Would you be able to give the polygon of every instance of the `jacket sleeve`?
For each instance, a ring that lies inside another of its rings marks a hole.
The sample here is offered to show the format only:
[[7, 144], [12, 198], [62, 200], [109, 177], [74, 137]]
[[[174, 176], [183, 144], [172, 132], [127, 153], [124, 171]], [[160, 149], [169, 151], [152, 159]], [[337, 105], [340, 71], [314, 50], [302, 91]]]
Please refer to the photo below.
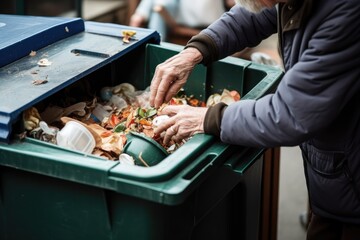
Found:
[[229, 105], [224, 112], [221, 123], [221, 138], [224, 142], [250, 146], [258, 146], [270, 147], [284, 145], [296, 145], [312, 137], [325, 130], [331, 130], [326, 128], [335, 121], [345, 107], [360, 91], [360, 74], [359, 70], [360, 62], [360, 21], [358, 16], [360, 5], [355, 1], [340, 1], [334, 7], [317, 22], [316, 26], [308, 26], [314, 28], [306, 48], [299, 57], [298, 61], [284, 76], [275, 93], [256, 100], [245, 100]]
[[248, 11], [236, 4], [230, 11], [226, 13], [219, 19], [191, 39], [188, 43], [186, 47], [194, 47], [200, 50], [203, 55], [203, 64], [207, 65], [212, 62], [230, 55], [247, 47], [253, 47], [259, 44], [264, 39], [265, 39], [277, 31], [277, 12], [275, 7], [271, 9], [264, 9], [261, 13], [255, 14]]

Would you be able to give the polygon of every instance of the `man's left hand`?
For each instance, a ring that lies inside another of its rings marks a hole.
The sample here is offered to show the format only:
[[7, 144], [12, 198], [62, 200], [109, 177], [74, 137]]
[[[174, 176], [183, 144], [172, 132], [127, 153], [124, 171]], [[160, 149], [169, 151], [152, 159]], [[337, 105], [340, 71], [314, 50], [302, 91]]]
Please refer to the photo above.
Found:
[[155, 134], [160, 134], [165, 131], [164, 139], [163, 143], [167, 146], [172, 139], [174, 141], [179, 144], [182, 140], [192, 136], [197, 133], [204, 133], [204, 121], [206, 113], [209, 108], [201, 107], [194, 107], [187, 105], [171, 105], [164, 108], [158, 115], [168, 115], [170, 118], [162, 123], [162, 124], [155, 129]]

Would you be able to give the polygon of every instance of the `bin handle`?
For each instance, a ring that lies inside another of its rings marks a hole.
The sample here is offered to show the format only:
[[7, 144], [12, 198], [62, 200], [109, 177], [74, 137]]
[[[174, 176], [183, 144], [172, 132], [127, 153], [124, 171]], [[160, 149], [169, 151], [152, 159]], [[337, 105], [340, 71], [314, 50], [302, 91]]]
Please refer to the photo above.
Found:
[[213, 153], [211, 153], [198, 159], [198, 160], [194, 166], [187, 172], [182, 176], [183, 179], [188, 180], [194, 179], [194, 178], [198, 176], [208, 168], [213, 166], [213, 162], [217, 159], [218, 155]]
[[241, 175], [243, 175], [256, 161], [259, 157], [261, 155], [264, 153], [265, 149], [253, 148], [245, 148], [244, 146], [244, 150], [235, 152], [224, 164], [224, 166], [230, 168], [235, 172]]
[[100, 52], [92, 51], [81, 49], [73, 49], [72, 48], [71, 53], [74, 53], [76, 55], [81, 55], [93, 57], [102, 58], [109, 58], [110, 56], [109, 54]]
[[220, 165], [224, 162], [224, 159], [227, 159], [233, 151], [233, 147], [231, 146], [227, 146], [221, 143], [217, 143], [220, 145], [213, 147], [211, 152], [205, 152], [201, 155], [186, 168], [186, 170], [182, 173], [181, 178], [187, 181], [189, 181], [197, 178], [201, 175], [207, 173], [208, 173], [212, 170], [209, 169], [215, 168]]

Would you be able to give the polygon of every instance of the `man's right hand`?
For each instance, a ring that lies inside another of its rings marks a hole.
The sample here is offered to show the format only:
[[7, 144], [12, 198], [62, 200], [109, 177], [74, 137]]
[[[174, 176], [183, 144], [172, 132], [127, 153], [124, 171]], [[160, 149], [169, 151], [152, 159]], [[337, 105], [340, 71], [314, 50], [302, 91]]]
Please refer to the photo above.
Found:
[[201, 52], [194, 48], [187, 48], [178, 54], [170, 58], [156, 67], [156, 70], [150, 86], [150, 105], [156, 107], [156, 108], [160, 107], [162, 103], [170, 101], [172, 97], [176, 95], [186, 82], [195, 65], [201, 62], [203, 58]]

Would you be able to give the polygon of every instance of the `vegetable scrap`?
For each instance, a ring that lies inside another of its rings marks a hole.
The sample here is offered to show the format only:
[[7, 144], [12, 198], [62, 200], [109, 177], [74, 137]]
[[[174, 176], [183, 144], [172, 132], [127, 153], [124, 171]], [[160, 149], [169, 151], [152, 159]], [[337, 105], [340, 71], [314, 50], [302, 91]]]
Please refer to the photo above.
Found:
[[31, 57], [37, 56], [36, 55], [36, 51], [34, 51], [32, 50], [29, 55]]
[[124, 30], [122, 31], [123, 37], [123, 42], [127, 44], [130, 43], [130, 39], [134, 36], [136, 35], [136, 31], [132, 30]]
[[42, 59], [40, 59], [37, 64], [38, 64], [38, 66], [42, 67], [46, 67], [51, 65], [53, 63], [48, 60], [49, 59], [44, 58]]
[[185, 143], [187, 139], [180, 144], [178, 144], [173, 141], [166, 147], [163, 143], [163, 137], [154, 133], [154, 129], [170, 118], [169, 116], [157, 114], [167, 105], [179, 105], [186, 104], [196, 107], [209, 107], [221, 101], [230, 104], [241, 99], [238, 92], [224, 89], [221, 95], [216, 93], [210, 96], [206, 102], [198, 99], [192, 95], [188, 96], [183, 89], [167, 103], [162, 105], [159, 109], [152, 108], [149, 104], [150, 93], [149, 88], [142, 91], [136, 90], [134, 86], [128, 83], [122, 83], [113, 87], [105, 87], [100, 90], [100, 97], [96, 96], [88, 102], [83, 101], [64, 108], [52, 105], [47, 106], [40, 113], [37, 109], [33, 107], [23, 112], [23, 122], [28, 136], [44, 141], [56, 144], [56, 135], [64, 126], [68, 121], [77, 121], [87, 128], [94, 138], [96, 143], [94, 148], [91, 154], [110, 160], [119, 161], [125, 164], [134, 165], [135, 161], [131, 156], [123, 152], [124, 147], [127, 142], [127, 135], [131, 132], [135, 132], [154, 140], [162, 146], [168, 153], [172, 153]]
[[206, 104], [207, 107], [212, 106], [220, 102], [223, 102], [227, 104], [228, 105], [235, 102], [240, 100], [240, 94], [236, 91], [235, 90], [231, 91], [224, 89], [221, 95], [216, 93], [210, 96], [207, 101]]
[[48, 80], [43, 80], [39, 79], [37, 80], [33, 80], [32, 83], [34, 85], [39, 85], [44, 84], [48, 82]]

